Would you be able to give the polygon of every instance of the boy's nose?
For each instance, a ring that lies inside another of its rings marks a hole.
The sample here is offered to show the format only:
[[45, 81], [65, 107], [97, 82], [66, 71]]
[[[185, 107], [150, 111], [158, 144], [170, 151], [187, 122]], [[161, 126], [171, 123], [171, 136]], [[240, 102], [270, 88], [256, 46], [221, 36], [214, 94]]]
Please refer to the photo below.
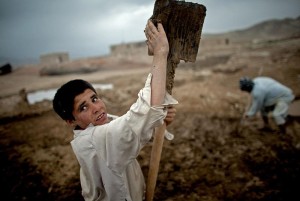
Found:
[[96, 114], [99, 110], [97, 106], [98, 105], [92, 104], [92, 112]]

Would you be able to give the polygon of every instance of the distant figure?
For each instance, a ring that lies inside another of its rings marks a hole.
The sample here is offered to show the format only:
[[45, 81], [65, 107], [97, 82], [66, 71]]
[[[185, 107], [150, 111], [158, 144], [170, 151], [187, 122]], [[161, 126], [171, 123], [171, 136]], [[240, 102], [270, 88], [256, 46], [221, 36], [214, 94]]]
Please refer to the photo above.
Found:
[[30, 106], [28, 105], [30, 105], [28, 100], [27, 97], [27, 92], [25, 88], [21, 88], [23, 89], [19, 90], [19, 95], [20, 99], [19, 103], [18, 103], [21, 108], [26, 108]]
[[227, 37], [225, 40], [225, 44], [228, 45], [229, 45], [229, 39]]
[[290, 103], [294, 100], [294, 96], [292, 90], [275, 80], [271, 78], [267, 77], [258, 77], [252, 80], [252, 79], [246, 77], [242, 77], [239, 82], [241, 90], [247, 92], [251, 94], [251, 103], [249, 108], [244, 115], [244, 119], [254, 116], [256, 113], [260, 111], [264, 122], [264, 130], [270, 129], [268, 118], [268, 113], [272, 112], [272, 116], [279, 128], [280, 133], [284, 134], [286, 131], [286, 118], [288, 114], [288, 110]]
[[22, 88], [19, 92], [19, 96], [20, 96], [23, 103], [28, 104], [29, 104], [27, 97], [27, 93], [26, 88]]

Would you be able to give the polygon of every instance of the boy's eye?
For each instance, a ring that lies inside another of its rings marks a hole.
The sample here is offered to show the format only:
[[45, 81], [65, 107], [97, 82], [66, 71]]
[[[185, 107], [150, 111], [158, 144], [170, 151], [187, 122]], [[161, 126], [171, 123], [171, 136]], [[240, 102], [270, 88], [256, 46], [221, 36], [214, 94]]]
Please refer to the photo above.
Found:
[[100, 98], [97, 97], [93, 97], [92, 101], [95, 102]]
[[81, 108], [80, 106], [80, 111], [83, 111], [87, 109], [87, 106], [82, 106]]

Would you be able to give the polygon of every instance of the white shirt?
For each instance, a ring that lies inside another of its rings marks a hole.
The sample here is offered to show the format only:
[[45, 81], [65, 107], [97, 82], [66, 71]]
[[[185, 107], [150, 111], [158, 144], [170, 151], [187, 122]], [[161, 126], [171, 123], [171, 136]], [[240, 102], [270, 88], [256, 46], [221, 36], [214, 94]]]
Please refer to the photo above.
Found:
[[292, 92], [292, 90], [273, 79], [272, 78], [264, 77], [258, 77], [254, 79], [253, 78], [254, 86], [251, 92], [252, 100], [251, 106], [247, 113], [247, 115], [252, 116], [256, 114], [259, 111], [263, 110], [264, 107], [272, 106], [276, 104], [279, 101], [291, 102], [294, 98], [294, 96]]
[[142, 201], [145, 189], [145, 183], [143, 174], [136, 158], [143, 147], [151, 138], [154, 128], [162, 124], [167, 113], [163, 106], [171, 104], [179, 103], [168, 94], [166, 95], [165, 102], [162, 106], [157, 107], [151, 107], [150, 103], [151, 97], [151, 82], [152, 74], [150, 73], [146, 81], [144, 88], [140, 90], [137, 101], [133, 104], [128, 112], [124, 115], [113, 120], [109, 123], [99, 126], [90, 125], [84, 130], [74, 130], [74, 138], [71, 142], [72, 147], [75, 154], [80, 165], [80, 177], [83, 197], [87, 201]]

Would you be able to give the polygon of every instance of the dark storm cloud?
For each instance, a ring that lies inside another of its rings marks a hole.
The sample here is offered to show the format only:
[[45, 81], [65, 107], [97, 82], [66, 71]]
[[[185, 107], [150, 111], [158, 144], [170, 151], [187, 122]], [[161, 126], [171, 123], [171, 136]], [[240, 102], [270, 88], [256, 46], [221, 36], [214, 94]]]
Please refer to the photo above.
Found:
[[[87, 1], [79, 0], [50, 0], [46, 1], [34, 0], [2, 0], [0, 8], [0, 24], [1, 28], [0, 39], [1, 44], [0, 51], [0, 57], [33, 57], [37, 57], [41, 54], [53, 51], [67, 51], [71, 53], [71, 56], [83, 56], [103, 54], [107, 52], [109, 43], [114, 43], [115, 38], [109, 39], [104, 35], [105, 40], [101, 42], [102, 32], [98, 26], [101, 24], [100, 21], [111, 21], [113, 16], [126, 11], [127, 8], [135, 7], [139, 8], [140, 5], [153, 2], [136, 0], [124, 1], [107, 1], [91, 0]], [[107, 33], [107, 31], [113, 27], [107, 26], [103, 32], [107, 34], [115, 35], [115, 33]]]

